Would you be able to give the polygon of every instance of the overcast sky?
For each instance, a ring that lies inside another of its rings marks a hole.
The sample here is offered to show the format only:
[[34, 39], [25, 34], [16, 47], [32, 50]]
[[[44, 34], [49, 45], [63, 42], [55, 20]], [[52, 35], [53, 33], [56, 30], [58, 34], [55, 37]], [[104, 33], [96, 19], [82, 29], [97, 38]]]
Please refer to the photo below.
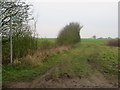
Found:
[[59, 32], [65, 25], [70, 23], [71, 22], [77, 22], [81, 25], [83, 25], [83, 28], [80, 33], [82, 38], [88, 38], [94, 36], [92, 35], [96, 35], [98, 37], [117, 37], [118, 35], [118, 9], [117, 2], [41, 2], [38, 0], [33, 1], [35, 2], [31, 2], [29, 3], [33, 4], [34, 17], [37, 19], [37, 33], [41, 36], [39, 37], [46, 38], [53, 38], [57, 37], [57, 36]]

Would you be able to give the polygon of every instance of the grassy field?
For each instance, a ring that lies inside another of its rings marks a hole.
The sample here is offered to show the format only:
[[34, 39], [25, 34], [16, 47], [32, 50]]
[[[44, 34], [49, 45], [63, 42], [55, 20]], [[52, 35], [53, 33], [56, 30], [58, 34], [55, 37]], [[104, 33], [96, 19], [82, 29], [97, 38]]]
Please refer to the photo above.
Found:
[[[31, 80], [35, 77], [39, 75], [43, 75], [45, 73], [49, 70], [52, 69], [51, 74], [54, 75], [55, 79], [57, 79], [57, 75], [58, 76], [62, 74], [67, 73], [72, 76], [88, 77], [91, 73], [92, 72], [94, 72], [94, 70], [97, 70], [104, 74], [106, 76], [111, 78], [112, 77], [117, 77], [118, 67], [118, 47], [106, 46], [104, 43], [109, 39], [82, 39], [81, 42], [75, 45], [75, 48], [65, 51], [61, 53], [57, 53], [49, 56], [43, 61], [38, 63], [40, 63], [40, 64], [36, 66], [19, 66], [3, 65], [3, 84], [9, 82], [13, 81], [26, 80]], [[46, 39], [54, 41], [56, 39]]]

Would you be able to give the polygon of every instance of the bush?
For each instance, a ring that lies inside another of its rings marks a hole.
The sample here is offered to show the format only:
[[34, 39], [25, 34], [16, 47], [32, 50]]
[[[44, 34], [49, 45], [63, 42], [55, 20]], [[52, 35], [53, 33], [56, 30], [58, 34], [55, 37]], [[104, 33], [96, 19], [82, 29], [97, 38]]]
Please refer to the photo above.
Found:
[[51, 49], [49, 48], [55, 47], [52, 45], [54, 45], [51, 41], [47, 40], [43, 39], [45, 40], [41, 40], [39, 44], [39, 48], [42, 50]]
[[57, 43], [61, 45], [65, 45], [74, 44], [80, 41], [80, 34], [79, 34], [82, 27], [83, 26], [81, 26], [77, 23], [69, 23], [71, 24], [67, 25], [62, 29], [57, 38]]
[[[25, 35], [22, 37], [13, 37], [12, 41], [13, 40], [12, 42], [13, 46], [13, 62], [14, 60], [14, 59], [19, 58], [20, 58], [27, 55], [29, 53], [30, 54], [34, 53], [32, 52], [37, 49], [37, 40], [33, 37], [30, 35]], [[3, 64], [7, 64], [10, 63], [10, 42], [8, 37], [8, 39], [6, 38], [2, 40], [3, 44], [2, 42], [2, 62]]]

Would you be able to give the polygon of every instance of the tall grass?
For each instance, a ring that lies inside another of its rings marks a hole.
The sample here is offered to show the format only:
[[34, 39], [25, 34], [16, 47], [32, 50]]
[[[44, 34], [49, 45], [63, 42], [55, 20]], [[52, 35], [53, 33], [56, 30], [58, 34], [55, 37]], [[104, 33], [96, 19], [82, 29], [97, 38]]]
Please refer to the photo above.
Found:
[[80, 34], [79, 34], [82, 27], [82, 26], [79, 25], [79, 23], [75, 23], [74, 22], [70, 23], [70, 24], [65, 26], [60, 32], [57, 38], [57, 43], [61, 45], [65, 45], [74, 44], [80, 41]]

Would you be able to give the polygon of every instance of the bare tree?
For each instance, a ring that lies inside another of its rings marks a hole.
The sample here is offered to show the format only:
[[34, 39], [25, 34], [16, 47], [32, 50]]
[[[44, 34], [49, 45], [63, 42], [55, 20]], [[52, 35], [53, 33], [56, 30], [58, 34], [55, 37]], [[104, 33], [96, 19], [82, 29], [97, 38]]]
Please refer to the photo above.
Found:
[[[25, 3], [26, 2], [15, 1], [17, 2], [0, 2], [0, 7], [1, 11], [0, 15], [0, 19], [1, 25], [0, 23], [0, 28], [2, 32], [3, 37], [9, 37], [10, 28], [12, 25], [12, 28], [13, 36], [17, 36], [21, 35], [23, 28], [22, 30], [23, 24], [27, 24], [29, 17], [29, 15], [28, 10], [30, 9], [28, 4], [27, 6]], [[11, 24], [12, 24], [10, 27], [10, 18], [12, 18]]]
[[[28, 50], [29, 49], [33, 49], [35, 45], [36, 47], [34, 40], [32, 36], [34, 33], [32, 33], [36, 30], [32, 30], [28, 22], [33, 18], [32, 15], [31, 11], [30, 13], [31, 5], [26, 4], [25, 2], [21, 2], [20, 0], [15, 0], [17, 1], [13, 2], [0, 1], [0, 30], [2, 34], [3, 40], [1, 41], [5, 42], [2, 44], [7, 43], [9, 43], [9, 39], [10, 39], [11, 57], [12, 59], [12, 44], [13, 44], [13, 49], [14, 55], [13, 55], [14, 57], [13, 58], [18, 57], [20, 57], [26, 54]], [[8, 48], [9, 51], [9, 47], [5, 47]], [[13, 39], [13, 42], [12, 41]]]

